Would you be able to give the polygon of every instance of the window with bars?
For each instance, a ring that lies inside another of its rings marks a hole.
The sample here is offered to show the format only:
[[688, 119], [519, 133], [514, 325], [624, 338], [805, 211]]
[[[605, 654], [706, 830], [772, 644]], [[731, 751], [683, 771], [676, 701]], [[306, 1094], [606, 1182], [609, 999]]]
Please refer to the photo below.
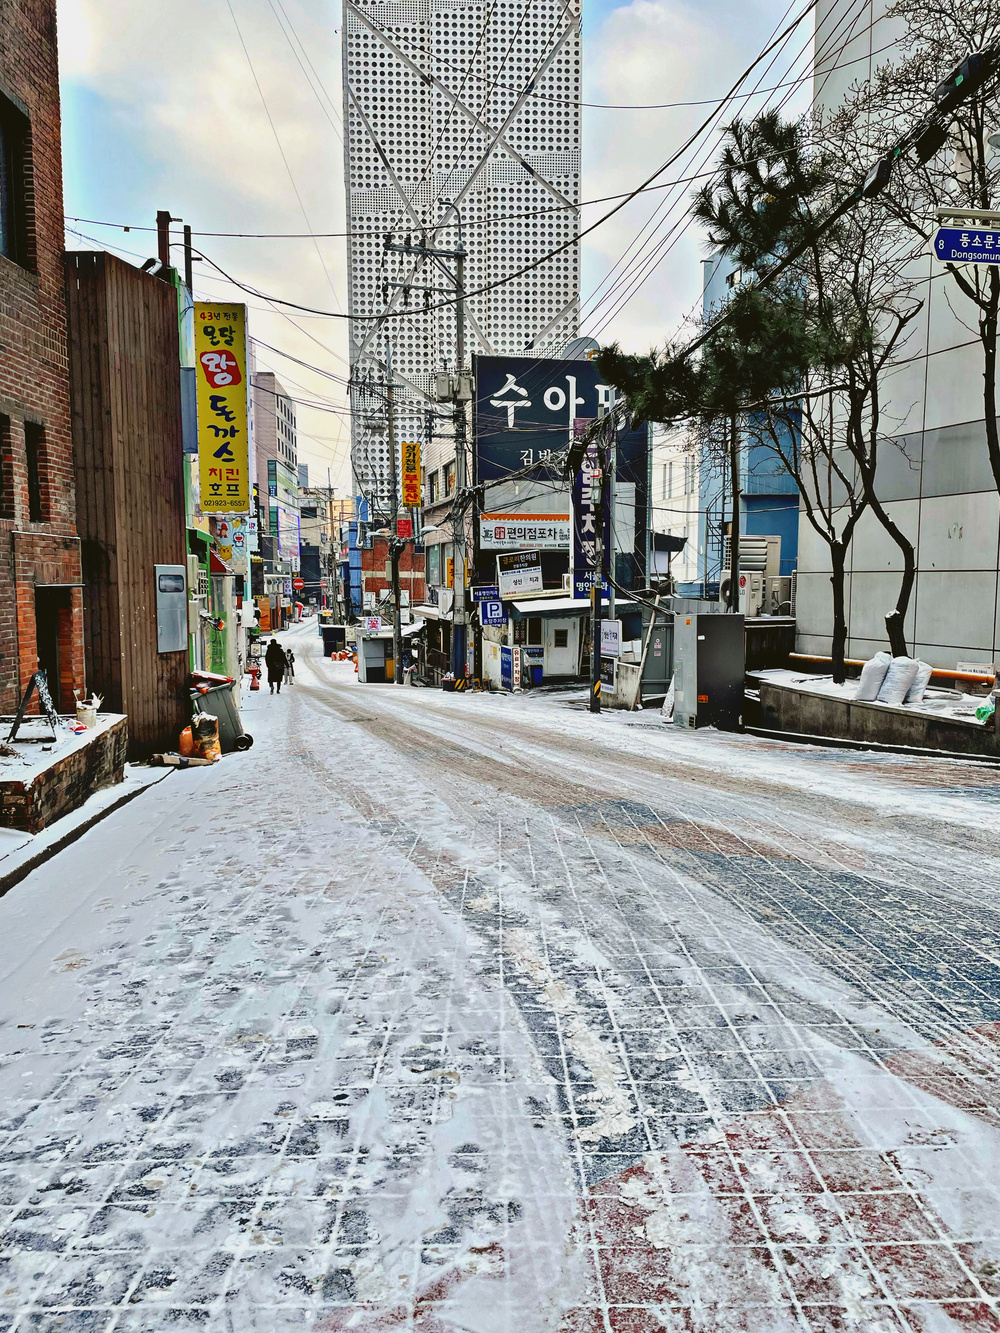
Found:
[[29, 522], [44, 522], [48, 519], [45, 468], [45, 434], [44, 427], [41, 423], [25, 421], [24, 428], [28, 490], [28, 512]]
[[28, 120], [9, 99], [0, 94], [0, 253], [23, 268], [30, 268], [31, 239], [29, 229], [31, 174], [30, 129]]

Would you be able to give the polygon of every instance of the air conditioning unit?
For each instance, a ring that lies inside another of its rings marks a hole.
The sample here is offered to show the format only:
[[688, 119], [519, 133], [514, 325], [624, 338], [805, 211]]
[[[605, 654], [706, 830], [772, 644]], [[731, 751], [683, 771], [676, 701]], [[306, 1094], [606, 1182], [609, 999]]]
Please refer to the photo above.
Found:
[[776, 616], [789, 616], [793, 614], [792, 599], [793, 576], [764, 577], [764, 614]]
[[[780, 572], [781, 548], [781, 536], [741, 534], [739, 541], [739, 571], [752, 571], [759, 572], [769, 577], [778, 576]], [[726, 534], [723, 545], [723, 573], [729, 570], [731, 563], [730, 550], [731, 538]]]
[[764, 605], [764, 577], [762, 573], [754, 571], [741, 571], [739, 578], [739, 602], [738, 609], [747, 619], [759, 617]]

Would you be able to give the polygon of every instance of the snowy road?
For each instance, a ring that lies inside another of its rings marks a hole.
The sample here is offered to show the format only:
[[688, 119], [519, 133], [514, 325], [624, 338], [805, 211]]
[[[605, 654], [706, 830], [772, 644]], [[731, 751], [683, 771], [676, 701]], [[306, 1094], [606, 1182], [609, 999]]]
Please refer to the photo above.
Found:
[[214, 769], [177, 773], [112, 816], [0, 899], [0, 1210], [0, 1330], [421, 1330], [425, 1333], [715, 1333], [1000, 1331], [1000, 772], [981, 766], [792, 748], [746, 738], [676, 733], [651, 715], [592, 717], [564, 699], [467, 696], [357, 684], [350, 665], [322, 661], [312, 627], [295, 636], [297, 679], [280, 697], [252, 695], [247, 723], [258, 744]]

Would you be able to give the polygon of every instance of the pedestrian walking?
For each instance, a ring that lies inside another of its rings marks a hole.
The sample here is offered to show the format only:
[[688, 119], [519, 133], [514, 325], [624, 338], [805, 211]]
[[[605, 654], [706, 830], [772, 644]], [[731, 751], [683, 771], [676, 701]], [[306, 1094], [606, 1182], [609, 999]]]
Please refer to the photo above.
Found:
[[265, 661], [270, 689], [270, 693], [274, 694], [276, 685], [279, 695], [287, 666], [286, 655], [276, 640], [272, 637], [265, 654]]
[[287, 669], [287, 673], [289, 680], [294, 679], [294, 668], [295, 656], [293, 651], [289, 648], [285, 653]]

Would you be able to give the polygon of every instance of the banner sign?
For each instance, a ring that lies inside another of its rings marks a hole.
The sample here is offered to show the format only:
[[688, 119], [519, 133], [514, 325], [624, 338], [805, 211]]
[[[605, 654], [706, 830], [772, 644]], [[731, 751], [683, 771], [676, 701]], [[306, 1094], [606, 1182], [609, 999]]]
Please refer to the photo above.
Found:
[[621, 621], [617, 620], [601, 619], [601, 655], [608, 657], [619, 657], [621, 649]]
[[496, 585], [476, 585], [471, 588], [470, 591], [473, 602], [494, 601], [499, 600], [499, 587]]
[[502, 627], [505, 623], [506, 618], [502, 601], [483, 601], [479, 603], [480, 622], [484, 626]]
[[943, 262], [954, 263], [993, 264], [1000, 265], [1000, 228], [967, 227], [963, 228], [943, 227], [936, 232], [934, 243], [934, 253], [936, 258]]
[[498, 582], [500, 597], [504, 599], [528, 592], [542, 591], [543, 584], [540, 553], [536, 552], [503, 553], [497, 556]]
[[517, 514], [483, 513], [480, 518], [480, 542], [482, 550], [510, 550], [527, 549], [568, 551], [570, 543], [570, 520], [567, 514]]
[[[599, 455], [596, 443], [587, 448], [579, 473], [574, 477], [573, 490], [574, 531], [573, 536], [574, 557], [573, 562], [573, 594], [575, 598], [588, 597], [598, 577], [596, 566], [596, 546], [598, 511], [594, 501], [592, 484], [595, 474], [599, 474]], [[610, 506], [606, 506], [602, 539], [604, 552], [610, 550]], [[607, 596], [609, 592], [607, 580], [601, 578], [602, 595]]]
[[382, 630], [382, 623], [381, 616], [368, 616], [364, 617], [362, 622], [363, 630], [366, 634], [379, 634]]
[[278, 547], [279, 557], [283, 559], [298, 559], [300, 552], [300, 517], [298, 512], [279, 503], [276, 507]]
[[413, 520], [408, 518], [397, 518], [396, 523], [396, 536], [402, 539], [410, 539], [413, 535]]
[[197, 387], [197, 426], [201, 512], [206, 513], [246, 513], [250, 509], [247, 392], [246, 329], [246, 308], [243, 304], [196, 302], [194, 306], [194, 337]]
[[402, 504], [406, 507], [419, 507], [421, 503], [420, 452], [420, 442], [402, 442]]

